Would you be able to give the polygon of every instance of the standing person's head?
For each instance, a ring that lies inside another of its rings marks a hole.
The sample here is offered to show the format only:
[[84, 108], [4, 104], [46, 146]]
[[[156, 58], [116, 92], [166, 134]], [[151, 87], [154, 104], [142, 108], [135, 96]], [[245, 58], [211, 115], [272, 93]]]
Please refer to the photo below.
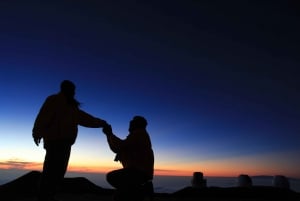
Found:
[[75, 95], [75, 91], [76, 87], [74, 83], [68, 80], [64, 80], [63, 82], [62, 80], [60, 87], [60, 91], [68, 97], [74, 97]]
[[61, 82], [60, 88], [60, 92], [64, 94], [66, 97], [69, 104], [74, 104], [75, 106], [79, 106], [79, 102], [74, 98], [75, 94], [75, 91], [76, 87], [74, 83], [68, 80], [65, 80]]
[[132, 120], [130, 122], [129, 127], [129, 131], [131, 132], [136, 129], [146, 129], [147, 124], [147, 120], [144, 117], [140, 116], [134, 116]]

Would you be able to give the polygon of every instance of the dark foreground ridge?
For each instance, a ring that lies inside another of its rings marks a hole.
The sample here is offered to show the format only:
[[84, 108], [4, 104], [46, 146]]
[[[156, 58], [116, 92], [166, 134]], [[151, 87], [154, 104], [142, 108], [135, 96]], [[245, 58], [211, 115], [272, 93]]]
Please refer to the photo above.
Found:
[[[32, 197], [36, 195], [37, 187], [39, 179], [42, 173], [38, 171], [32, 171], [10, 182], [0, 186], [0, 200], [11, 200], [23, 198], [28, 197]], [[90, 194], [107, 195], [111, 195], [114, 190], [112, 189], [106, 189], [98, 186], [91, 182], [87, 179], [82, 177], [78, 177], [74, 178], [64, 178], [62, 185], [59, 189], [59, 193], [82, 194]]]
[[[158, 200], [162, 201], [166, 200], [175, 201], [187, 200], [218, 201], [224, 200], [245, 201], [267, 201], [271, 200], [280, 201], [300, 201], [300, 193], [287, 189], [262, 186], [254, 186], [250, 187], [231, 187], [227, 188], [215, 187], [205, 187], [201, 188], [187, 187], [170, 194], [166, 193], [154, 193], [154, 201]], [[36, 193], [37, 186], [41, 173], [37, 171], [32, 171], [10, 182], [0, 186], [0, 201], [30, 200], [33, 200]], [[99, 197], [103, 196], [107, 197], [107, 196], [113, 195], [114, 189], [106, 189], [98, 186], [83, 177], [78, 177], [76, 178], [65, 178], [62, 185], [59, 190], [59, 193], [69, 194], [73, 196], [81, 194], [88, 194], [95, 195]]]

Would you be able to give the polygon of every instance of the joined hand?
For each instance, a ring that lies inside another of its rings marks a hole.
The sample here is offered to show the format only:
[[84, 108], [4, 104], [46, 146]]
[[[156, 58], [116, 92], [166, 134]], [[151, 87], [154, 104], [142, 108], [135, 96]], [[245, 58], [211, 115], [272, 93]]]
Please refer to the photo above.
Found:
[[110, 124], [108, 124], [104, 126], [102, 130], [103, 133], [107, 135], [112, 135], [112, 128]]

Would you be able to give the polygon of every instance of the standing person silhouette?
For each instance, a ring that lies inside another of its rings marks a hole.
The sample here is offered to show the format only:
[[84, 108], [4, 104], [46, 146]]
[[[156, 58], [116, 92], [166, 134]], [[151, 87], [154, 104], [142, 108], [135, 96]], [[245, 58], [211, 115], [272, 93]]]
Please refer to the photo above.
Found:
[[95, 117], [83, 111], [79, 108], [80, 104], [74, 97], [75, 95], [75, 86], [70, 80], [63, 80], [60, 86], [60, 92], [56, 94], [48, 96], [41, 108], [35, 120], [32, 132], [32, 134], [34, 141], [37, 146], [40, 144], [41, 139], [43, 139], [44, 147], [46, 151], [41, 178], [38, 191], [38, 201], [55, 201], [54, 197], [56, 192], [57, 187], [63, 179], [67, 169], [72, 146], [75, 142], [78, 130], [78, 125], [93, 128], [99, 128], [107, 125], [106, 121]]
[[[114, 196], [114, 201], [127, 200], [134, 201], [141, 200], [143, 195], [140, 195], [142, 185], [153, 179], [154, 165], [154, 155], [150, 138], [148, 133], [146, 129], [147, 123], [146, 119], [141, 116], [136, 116], [129, 122], [129, 135], [123, 140], [113, 134], [112, 129], [110, 125], [108, 125], [103, 128], [103, 132], [106, 134], [108, 143], [111, 150], [116, 153], [115, 161], [120, 161], [123, 167], [124, 168], [112, 171], [107, 174], [107, 180], [112, 186], [116, 188], [116, 192]], [[153, 187], [151, 181], [151, 189]]]

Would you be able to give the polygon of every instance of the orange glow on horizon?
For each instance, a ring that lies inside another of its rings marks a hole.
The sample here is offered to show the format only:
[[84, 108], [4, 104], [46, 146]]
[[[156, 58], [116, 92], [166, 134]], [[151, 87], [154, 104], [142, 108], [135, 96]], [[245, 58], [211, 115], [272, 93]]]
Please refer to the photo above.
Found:
[[89, 167], [85, 166], [84, 167], [82, 166], [76, 166], [70, 165], [72, 166], [69, 166], [67, 171], [72, 172], [77, 172], [94, 173], [106, 173], [110, 171], [114, 170], [117, 168], [110, 166], [87, 166]]
[[[154, 175], [159, 176], [192, 176], [194, 172], [198, 171], [203, 173], [204, 177], [206, 176], [209, 177], [235, 177], [241, 174], [246, 174], [250, 176], [263, 175], [284, 175], [288, 177], [296, 178], [300, 178], [300, 177], [299, 173], [293, 173], [287, 174], [283, 172], [273, 171], [247, 170], [249, 171], [235, 171], [228, 169], [223, 169], [223, 171], [217, 170], [210, 170], [206, 168], [201, 169], [203, 170], [195, 170], [193, 171], [189, 170], [161, 169], [155, 169], [154, 174]], [[70, 165], [72, 166], [69, 166], [67, 171], [69, 172], [88, 173], [94, 173], [105, 174], [113, 170], [118, 169], [118, 168], [112, 166], [94, 167], [80, 166], [76, 166]], [[10, 165], [0, 165], [0, 169], [5, 169], [7, 170], [12, 169], [29, 170], [27, 171], [33, 170], [42, 171], [42, 164], [38, 164], [40, 165], [35, 165], [18, 168]]]
[[[246, 174], [250, 176], [263, 175], [284, 175], [288, 177], [300, 178], [300, 174], [297, 168], [299, 166], [285, 166], [285, 163], [279, 164], [274, 160], [264, 161], [260, 159], [247, 157], [247, 160], [237, 158], [231, 159], [204, 161], [201, 164], [196, 162], [195, 163], [181, 164], [164, 164], [156, 163], [155, 168], [154, 175], [161, 176], [192, 176], [194, 172], [202, 172], [204, 176], [215, 177], [235, 177], [241, 174]], [[70, 162], [67, 172], [97, 173], [104, 174], [108, 172], [123, 167], [118, 163], [108, 163], [104, 165], [104, 163], [92, 163]], [[28, 162], [19, 160], [11, 161], [7, 160], [5, 161], [0, 161], [0, 169], [7, 169], [34, 170], [41, 171], [43, 163], [39, 162]]]

